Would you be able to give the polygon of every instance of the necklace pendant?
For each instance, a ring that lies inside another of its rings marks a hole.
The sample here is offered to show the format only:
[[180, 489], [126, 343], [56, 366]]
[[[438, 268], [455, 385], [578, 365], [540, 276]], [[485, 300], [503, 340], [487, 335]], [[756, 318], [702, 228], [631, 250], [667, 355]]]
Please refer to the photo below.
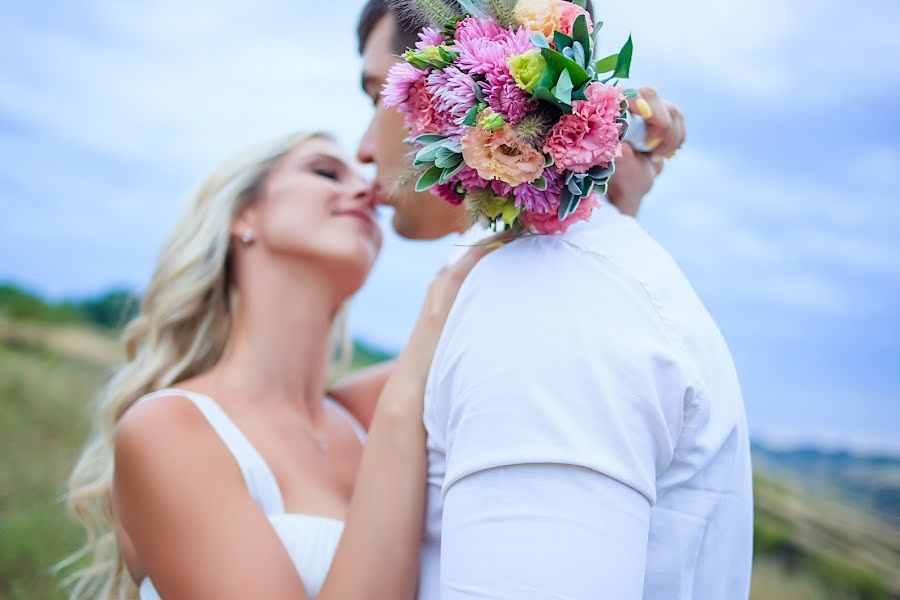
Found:
[[327, 452], [328, 448], [328, 446], [327, 441], [323, 438], [318, 438], [316, 441], [317, 447], [319, 451], [323, 453]]

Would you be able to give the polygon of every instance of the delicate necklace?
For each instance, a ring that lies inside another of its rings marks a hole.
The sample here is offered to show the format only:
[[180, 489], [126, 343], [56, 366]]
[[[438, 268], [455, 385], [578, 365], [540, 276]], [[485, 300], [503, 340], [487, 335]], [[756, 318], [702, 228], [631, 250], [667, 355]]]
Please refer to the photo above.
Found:
[[[316, 432], [311, 425], [304, 420], [300, 420], [299, 422], [304, 431], [314, 443], [319, 452], [326, 453], [328, 449], [328, 443], [324, 432]], [[323, 406], [323, 410], [327, 410], [327, 408]]]

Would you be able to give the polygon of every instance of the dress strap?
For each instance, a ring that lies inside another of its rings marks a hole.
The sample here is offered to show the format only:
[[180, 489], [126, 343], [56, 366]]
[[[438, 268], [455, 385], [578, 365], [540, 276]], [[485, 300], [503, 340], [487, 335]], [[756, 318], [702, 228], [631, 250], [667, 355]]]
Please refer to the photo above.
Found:
[[284, 513], [283, 499], [275, 477], [265, 460], [249, 440], [216, 401], [210, 397], [193, 391], [171, 388], [151, 393], [140, 398], [135, 405], [155, 398], [169, 396], [181, 396], [191, 400], [217, 434], [233, 456], [240, 468], [251, 496], [264, 513], [268, 515]]
[[324, 404], [347, 417], [357, 436], [361, 444], [365, 445], [367, 438], [367, 432], [360, 422], [347, 408], [328, 396], [324, 396]]

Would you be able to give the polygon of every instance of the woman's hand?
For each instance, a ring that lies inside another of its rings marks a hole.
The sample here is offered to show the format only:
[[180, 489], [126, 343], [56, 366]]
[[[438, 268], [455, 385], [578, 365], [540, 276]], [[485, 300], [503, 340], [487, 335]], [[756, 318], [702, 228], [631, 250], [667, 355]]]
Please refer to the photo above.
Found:
[[396, 368], [405, 370], [406, 374], [415, 374], [423, 386], [428, 374], [433, 356], [451, 308], [462, 285], [468, 275], [481, 258], [500, 246], [509, 238], [509, 234], [500, 234], [487, 240], [484, 244], [473, 247], [455, 263], [441, 270], [430, 285], [427, 295], [415, 326], [408, 343], [398, 358]]

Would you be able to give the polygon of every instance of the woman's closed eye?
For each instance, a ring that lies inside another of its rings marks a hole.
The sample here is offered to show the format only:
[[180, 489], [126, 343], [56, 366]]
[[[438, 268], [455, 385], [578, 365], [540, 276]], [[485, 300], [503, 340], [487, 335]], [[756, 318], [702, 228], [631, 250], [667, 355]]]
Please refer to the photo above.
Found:
[[314, 168], [314, 173], [322, 177], [328, 178], [336, 181], [340, 179], [340, 175], [337, 170], [321, 167]]

